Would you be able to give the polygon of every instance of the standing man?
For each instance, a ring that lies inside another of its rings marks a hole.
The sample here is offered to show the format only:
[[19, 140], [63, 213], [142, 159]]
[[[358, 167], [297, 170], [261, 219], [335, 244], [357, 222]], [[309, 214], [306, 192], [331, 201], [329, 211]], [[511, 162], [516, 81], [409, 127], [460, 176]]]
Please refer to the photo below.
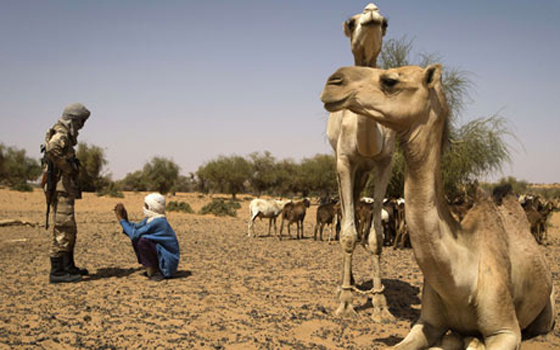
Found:
[[78, 132], [90, 115], [90, 111], [80, 103], [74, 103], [67, 106], [57, 123], [47, 132], [45, 140], [45, 155], [51, 163], [54, 179], [55, 188], [52, 193], [51, 206], [54, 218], [53, 240], [50, 251], [51, 269], [49, 279], [50, 283], [63, 283], [80, 281], [83, 275], [88, 275], [88, 270], [76, 268], [74, 261], [74, 249], [76, 240], [77, 228], [74, 213], [74, 201], [81, 198], [81, 193], [78, 183], [78, 176], [80, 165], [75, 153], [74, 147], [77, 143]]

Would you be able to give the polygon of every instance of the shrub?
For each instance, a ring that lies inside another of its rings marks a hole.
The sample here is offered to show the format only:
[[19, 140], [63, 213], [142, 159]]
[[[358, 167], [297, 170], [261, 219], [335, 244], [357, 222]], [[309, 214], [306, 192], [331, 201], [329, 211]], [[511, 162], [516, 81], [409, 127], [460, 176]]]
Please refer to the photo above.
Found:
[[236, 210], [242, 206], [238, 203], [233, 201], [226, 201], [222, 199], [213, 199], [212, 201], [201, 208], [200, 214], [204, 215], [208, 214], [212, 214], [216, 216], [229, 216], [236, 217]]
[[109, 182], [109, 184], [104, 187], [97, 192], [96, 195], [99, 196], [106, 196], [114, 198], [123, 198], [125, 197], [123, 193], [119, 190], [119, 188], [115, 182]]
[[31, 192], [33, 191], [33, 187], [29, 184], [25, 182], [20, 182], [10, 187], [11, 190], [22, 192]]
[[183, 202], [172, 201], [167, 204], [166, 209], [168, 211], [175, 211], [187, 213], [194, 213], [193, 209], [191, 207], [188, 203], [184, 202]]

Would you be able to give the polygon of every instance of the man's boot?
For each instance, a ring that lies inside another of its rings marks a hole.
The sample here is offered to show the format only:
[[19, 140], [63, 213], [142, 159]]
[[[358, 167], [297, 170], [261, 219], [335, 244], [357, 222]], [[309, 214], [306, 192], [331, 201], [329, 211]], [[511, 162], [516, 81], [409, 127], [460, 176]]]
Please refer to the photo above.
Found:
[[88, 275], [89, 273], [87, 269], [83, 269], [76, 267], [74, 259], [74, 253], [73, 251], [69, 253], [69, 264], [68, 271], [71, 272], [69, 273], [74, 275], [78, 274], [84, 276], [84, 275]]
[[66, 254], [60, 257], [50, 257], [51, 263], [51, 271], [49, 277], [49, 283], [65, 283], [76, 282], [81, 280], [81, 275], [77, 274], [70, 274], [67, 270], [65, 266], [65, 257], [68, 253], [63, 253]]

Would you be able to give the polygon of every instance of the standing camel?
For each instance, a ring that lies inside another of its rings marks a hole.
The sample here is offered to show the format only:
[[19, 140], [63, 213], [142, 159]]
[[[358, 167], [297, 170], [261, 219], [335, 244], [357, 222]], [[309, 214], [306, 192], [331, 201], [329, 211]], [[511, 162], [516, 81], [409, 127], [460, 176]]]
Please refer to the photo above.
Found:
[[496, 205], [487, 194], [477, 193], [475, 204], [460, 223], [453, 219], [444, 196], [441, 166], [443, 135], [447, 125], [448, 108], [441, 83], [441, 65], [432, 65], [426, 68], [408, 67], [386, 70], [358, 67], [341, 68], [329, 78], [321, 97], [326, 109], [331, 112], [349, 109], [398, 131], [407, 169], [405, 180], [406, 220], [415, 257], [424, 276], [421, 316], [407, 336], [393, 348], [403, 350], [425, 349], [439, 341], [448, 330], [461, 335], [482, 335], [487, 350], [515, 350], [521, 347], [521, 330], [525, 336], [532, 336], [550, 332], [554, 326], [554, 291], [551, 273], [537, 244], [531, 234], [525, 213], [513, 195], [509, 194]]
[[[354, 291], [352, 272], [352, 256], [358, 240], [355, 218], [355, 210], [361, 193], [368, 179], [370, 172], [374, 171], [375, 181], [373, 226], [369, 231], [368, 237], [363, 237], [367, 251], [372, 255], [373, 273], [372, 303], [374, 307], [372, 317], [375, 322], [389, 321], [395, 319], [388, 310], [381, 280], [381, 255], [383, 243], [381, 216], [381, 208], [390, 176], [395, 133], [370, 119], [348, 110], [341, 110], [330, 114], [327, 126], [327, 136], [332, 147], [335, 152], [339, 195], [342, 207], [342, 216], [340, 241], [342, 254], [342, 281], [339, 306], [336, 315], [355, 315], [352, 304]], [[362, 13], [352, 17], [344, 23], [344, 33], [350, 40], [356, 66], [376, 67], [376, 60], [382, 46], [382, 38], [386, 32], [387, 22], [374, 4], [368, 4]]]

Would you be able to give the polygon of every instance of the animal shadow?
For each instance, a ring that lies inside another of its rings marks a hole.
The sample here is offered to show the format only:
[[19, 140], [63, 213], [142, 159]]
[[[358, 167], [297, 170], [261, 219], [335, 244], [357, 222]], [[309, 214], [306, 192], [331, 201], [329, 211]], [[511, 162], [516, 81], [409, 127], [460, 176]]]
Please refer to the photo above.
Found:
[[101, 279], [114, 277], [121, 278], [126, 277], [142, 269], [141, 267], [131, 268], [126, 268], [126, 269], [115, 267], [111, 267], [107, 268], [102, 268], [97, 270], [95, 274], [88, 275], [87, 281], [92, 281]]
[[[405, 319], [412, 322], [417, 320], [421, 314], [419, 309], [412, 308], [412, 305], [420, 304], [419, 293], [419, 288], [401, 280], [393, 279], [383, 279], [382, 283], [385, 287], [384, 295], [385, 295], [390, 312], [397, 318], [401, 319]], [[372, 280], [369, 280], [356, 287], [362, 290], [368, 290], [372, 288]], [[372, 308], [371, 300], [369, 297], [366, 303], [356, 308], [357, 311], [362, 310], [366, 310]]]

